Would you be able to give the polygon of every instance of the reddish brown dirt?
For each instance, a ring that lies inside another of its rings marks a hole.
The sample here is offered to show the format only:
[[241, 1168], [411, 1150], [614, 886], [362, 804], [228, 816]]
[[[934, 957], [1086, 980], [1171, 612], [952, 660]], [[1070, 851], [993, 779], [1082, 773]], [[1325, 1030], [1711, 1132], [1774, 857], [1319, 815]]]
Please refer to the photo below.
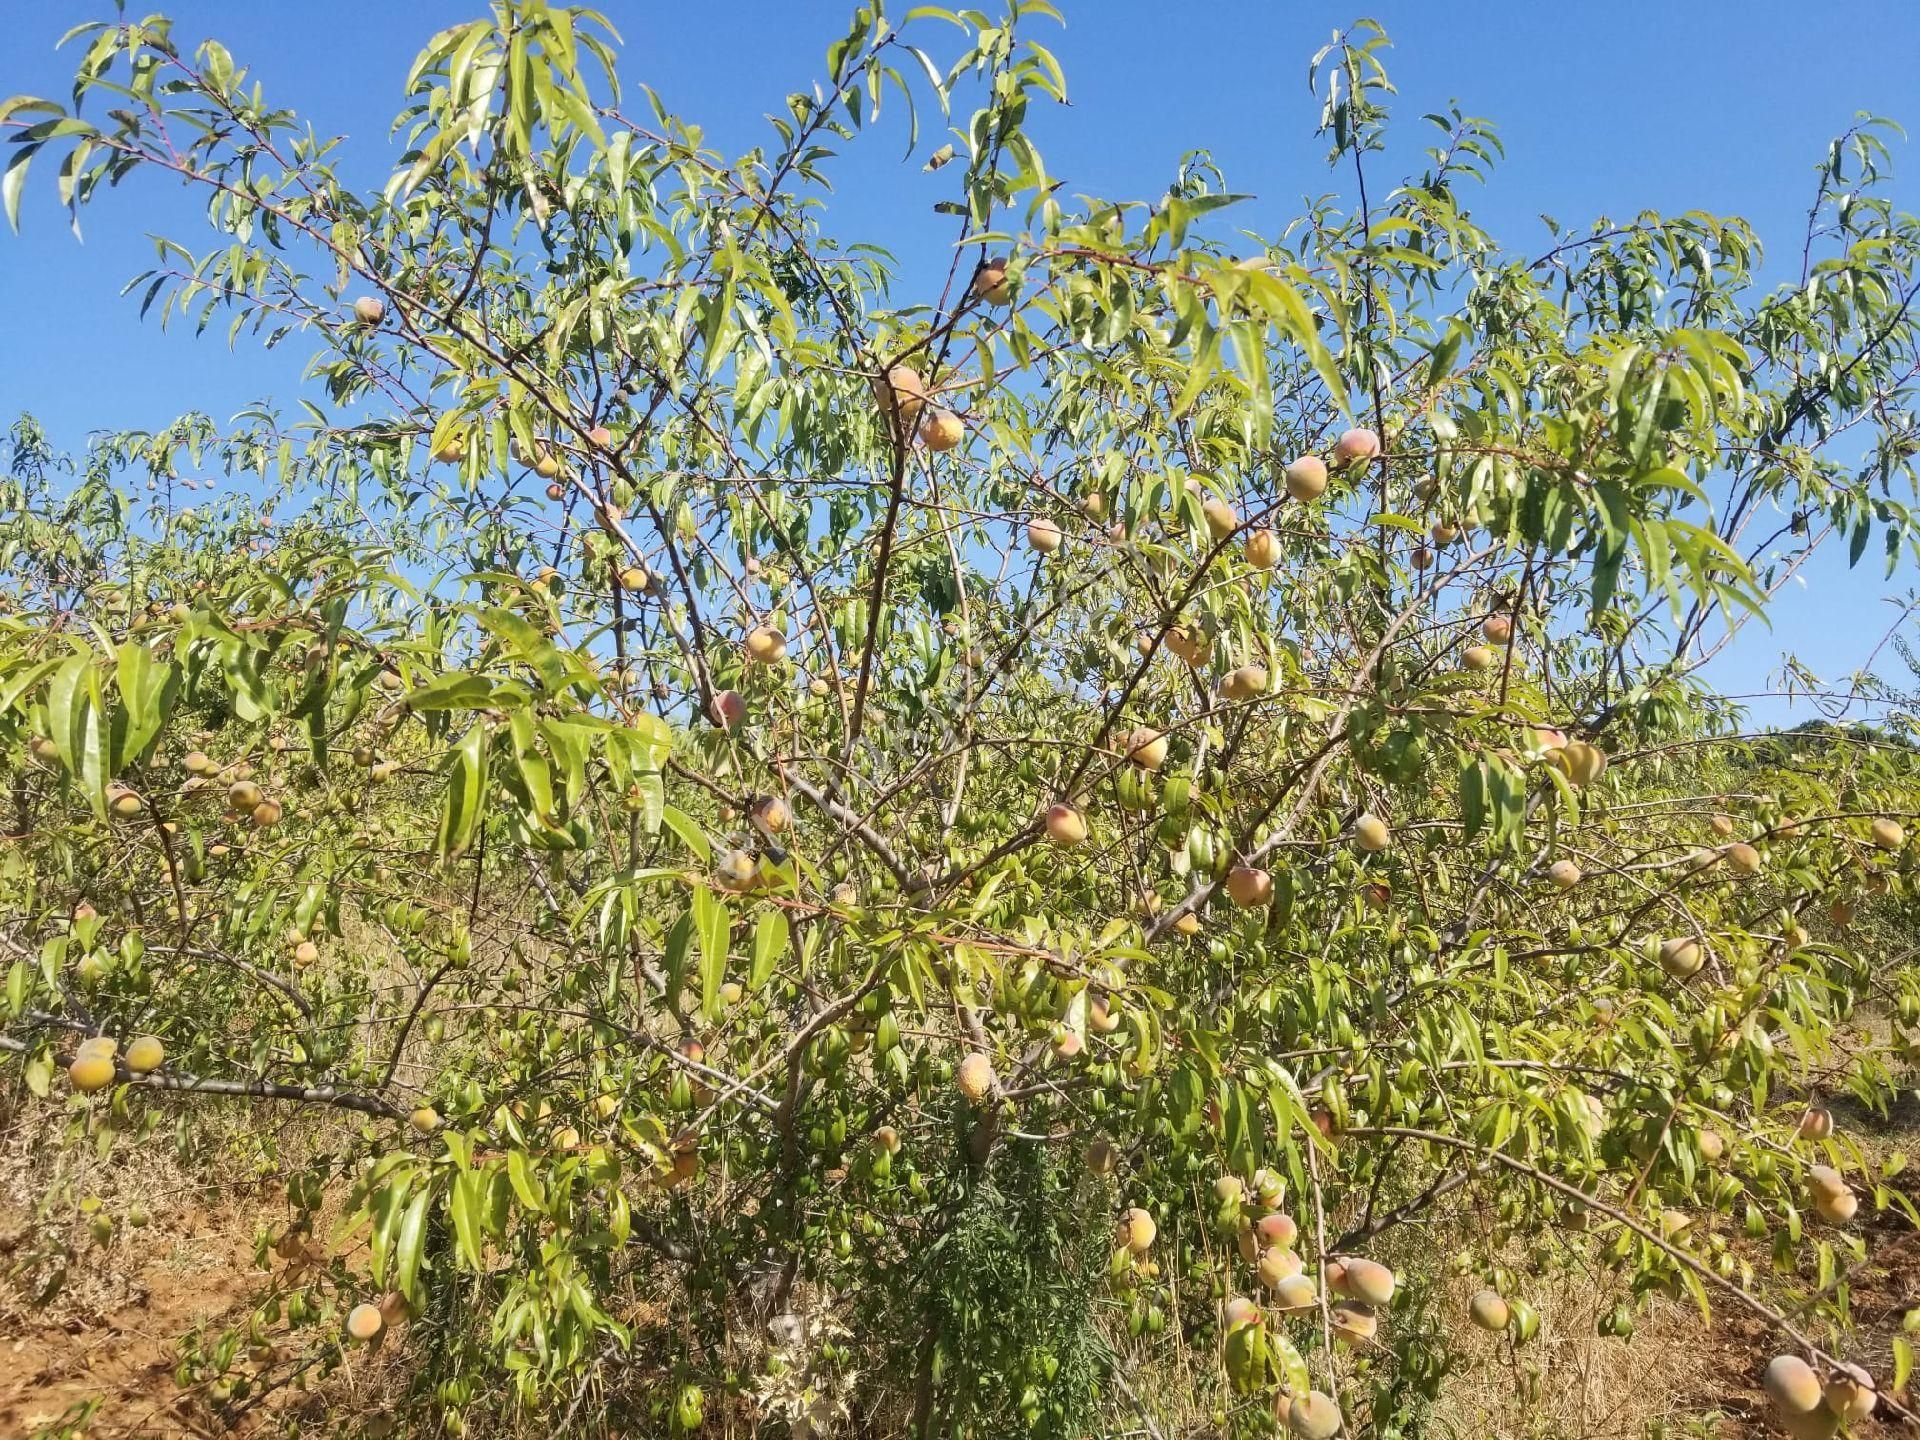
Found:
[[[248, 1289], [256, 1283], [248, 1222], [231, 1214], [186, 1209], [168, 1217], [168, 1224], [129, 1237], [100, 1262], [121, 1267], [108, 1290], [117, 1297], [103, 1304], [59, 1305], [55, 1324], [24, 1304], [0, 1303], [0, 1437], [85, 1434], [89, 1440], [214, 1435], [225, 1431], [192, 1394], [177, 1387], [173, 1377], [179, 1339], [195, 1327], [221, 1321], [243, 1306]], [[10, 1232], [21, 1217], [0, 1214], [0, 1236]], [[0, 1289], [0, 1302], [17, 1299]], [[85, 1406], [98, 1402], [89, 1419]]]
[[[1881, 1217], [1870, 1240], [1870, 1262], [1850, 1278], [1851, 1307], [1856, 1331], [1849, 1358], [1881, 1377], [1892, 1375], [1892, 1338], [1900, 1333], [1904, 1314], [1920, 1307], [1920, 1237], [1898, 1215]], [[1768, 1359], [1781, 1348], [1781, 1336], [1759, 1317], [1731, 1305], [1716, 1304], [1712, 1341], [1727, 1361], [1706, 1371], [1713, 1383], [1683, 1401], [1689, 1409], [1719, 1412], [1724, 1418], [1720, 1433], [1725, 1437], [1774, 1436], [1782, 1433], [1768, 1421], [1769, 1404], [1757, 1381]], [[1914, 1440], [1920, 1429], [1886, 1416], [1884, 1410], [1848, 1432], [1854, 1440]], [[1920, 1399], [1910, 1390], [1897, 1398], [1909, 1408], [1920, 1408]]]

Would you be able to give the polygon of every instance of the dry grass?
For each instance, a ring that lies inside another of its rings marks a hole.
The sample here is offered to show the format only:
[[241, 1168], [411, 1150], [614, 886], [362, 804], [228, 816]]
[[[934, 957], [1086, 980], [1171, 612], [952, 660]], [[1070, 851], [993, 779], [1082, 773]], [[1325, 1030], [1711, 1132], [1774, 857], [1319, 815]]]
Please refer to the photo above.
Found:
[[[1570, 1275], [1526, 1290], [1542, 1319], [1538, 1339], [1516, 1351], [1503, 1338], [1461, 1328], [1462, 1363], [1445, 1381], [1433, 1414], [1433, 1434], [1468, 1440], [1625, 1440], [1651, 1434], [1714, 1434], [1711, 1418], [1694, 1403], [1716, 1361], [1696, 1308], [1662, 1300], [1637, 1316], [1635, 1334], [1626, 1339], [1598, 1335], [1597, 1322], [1615, 1304], [1615, 1296], [1587, 1277]], [[1454, 1286], [1444, 1303], [1456, 1314], [1464, 1314], [1473, 1285]]]

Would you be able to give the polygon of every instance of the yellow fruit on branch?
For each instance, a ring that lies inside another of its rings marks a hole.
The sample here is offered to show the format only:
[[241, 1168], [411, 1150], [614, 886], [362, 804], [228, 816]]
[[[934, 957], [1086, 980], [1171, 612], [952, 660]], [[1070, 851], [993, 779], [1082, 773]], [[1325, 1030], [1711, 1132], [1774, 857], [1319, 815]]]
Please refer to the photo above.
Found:
[[911, 366], [902, 364], [891, 367], [873, 383], [883, 417], [898, 417], [901, 433], [910, 434], [927, 400], [927, 385], [920, 372]]
[[997, 1081], [991, 1060], [984, 1053], [974, 1052], [965, 1056], [956, 1072], [956, 1085], [963, 1097], [971, 1103], [977, 1104], [989, 1097], [994, 1091]]
[[1763, 1388], [1778, 1410], [1787, 1415], [1809, 1414], [1823, 1404], [1824, 1396], [1818, 1377], [1806, 1361], [1795, 1355], [1778, 1355], [1769, 1360], [1762, 1377]]
[[961, 443], [965, 434], [965, 425], [958, 415], [942, 408], [929, 408], [920, 420], [918, 434], [924, 446], [930, 451], [937, 453], [951, 451]]
[[129, 1071], [136, 1075], [144, 1075], [161, 1067], [166, 1058], [163, 1044], [158, 1038], [150, 1035], [144, 1035], [135, 1038], [128, 1046], [125, 1056], [125, 1063]]
[[353, 300], [353, 310], [356, 320], [367, 326], [377, 325], [384, 319], [385, 305], [383, 300], [376, 296], [364, 295]]
[[1151, 772], [1158, 771], [1164, 763], [1167, 754], [1168, 742], [1163, 732], [1146, 727], [1138, 727], [1129, 732], [1125, 742], [1126, 759], [1139, 768]]
[[114, 1083], [118, 1071], [111, 1053], [80, 1051], [68, 1067], [69, 1079], [74, 1089], [82, 1093], [94, 1093], [108, 1087]]
[[1143, 1208], [1133, 1207], [1128, 1210], [1121, 1219], [1119, 1229], [1119, 1244], [1136, 1256], [1144, 1255], [1152, 1246], [1157, 1236], [1157, 1226], [1152, 1215]]
[[1381, 444], [1377, 432], [1367, 428], [1355, 428], [1344, 431], [1336, 443], [1333, 453], [1334, 466], [1346, 466], [1376, 458], [1381, 452]]
[[1698, 972], [1704, 964], [1705, 954], [1699, 942], [1691, 937], [1674, 937], [1661, 942], [1658, 952], [1658, 962], [1666, 973], [1676, 978], [1687, 978]]
[[1508, 1325], [1511, 1315], [1510, 1307], [1497, 1291], [1490, 1289], [1482, 1289], [1474, 1294], [1469, 1301], [1468, 1314], [1473, 1324], [1479, 1328], [1493, 1332], [1504, 1330]]
[[1386, 850], [1391, 843], [1391, 833], [1386, 823], [1375, 815], [1368, 813], [1360, 816], [1355, 822], [1353, 831], [1355, 842], [1361, 850], [1370, 853], [1378, 853]]
[[1048, 839], [1057, 846], [1068, 847], [1078, 846], [1087, 840], [1089, 832], [1085, 819], [1077, 809], [1065, 803], [1056, 803], [1048, 807], [1043, 818], [1043, 826]]
[[746, 712], [746, 701], [739, 692], [732, 690], [723, 690], [714, 693], [709, 706], [709, 715], [715, 725], [726, 730], [736, 729], [743, 722]]
[[1340, 1432], [1344, 1420], [1338, 1405], [1330, 1396], [1316, 1390], [1301, 1397], [1289, 1397], [1288, 1411], [1285, 1422], [1288, 1432], [1299, 1440], [1330, 1440]]
[[1247, 563], [1258, 570], [1270, 570], [1277, 564], [1280, 554], [1279, 540], [1273, 529], [1261, 528], [1250, 532], [1247, 537], [1244, 552]]
[[1008, 274], [1008, 257], [986, 257], [979, 262], [969, 284], [969, 297], [996, 307], [1006, 305], [1010, 299], [1010, 282]]
[[1826, 1407], [1842, 1420], [1850, 1424], [1864, 1420], [1870, 1416], [1877, 1402], [1877, 1391], [1872, 1375], [1863, 1367], [1856, 1364], [1846, 1364], [1836, 1369], [1827, 1379], [1823, 1387], [1823, 1395]]
[[750, 630], [745, 641], [745, 653], [751, 662], [759, 664], [771, 664], [785, 658], [787, 648], [784, 635], [776, 629], [762, 625]]
[[1559, 766], [1575, 786], [1585, 787], [1595, 783], [1605, 771], [1607, 764], [1607, 755], [1594, 746], [1584, 741], [1570, 741], [1556, 753]]
[[1835, 1128], [1831, 1112], [1824, 1107], [1809, 1107], [1798, 1120], [1797, 1131], [1800, 1138], [1811, 1140], [1823, 1140], [1831, 1137]]
[[1042, 555], [1052, 555], [1059, 551], [1063, 542], [1063, 533], [1056, 523], [1045, 517], [1035, 517], [1029, 521], [1026, 530], [1027, 543], [1031, 550]]
[[1328, 482], [1328, 466], [1318, 456], [1306, 455], [1297, 458], [1286, 466], [1284, 473], [1287, 492], [1292, 499], [1303, 503], [1317, 499], [1325, 492]]
[[1206, 655], [1209, 647], [1203, 635], [1197, 630], [1176, 626], [1166, 632], [1164, 643], [1168, 650], [1188, 665], [1199, 665]]
[[1275, 1308], [1286, 1312], [1298, 1312], [1313, 1308], [1318, 1302], [1318, 1294], [1310, 1277], [1302, 1271], [1283, 1277], [1273, 1288], [1273, 1297]]
[[1332, 1309], [1329, 1318], [1335, 1340], [1350, 1346], [1364, 1345], [1376, 1337], [1378, 1325], [1377, 1317], [1368, 1305], [1355, 1301], [1344, 1301]]
[[1220, 694], [1228, 701], [1239, 702], [1251, 700], [1263, 694], [1267, 690], [1269, 677], [1265, 667], [1254, 662], [1237, 667], [1221, 681]]
[[1231, 505], [1221, 499], [1209, 499], [1203, 506], [1203, 518], [1210, 537], [1216, 543], [1225, 540], [1239, 527], [1239, 519], [1237, 513]]
[[368, 1303], [362, 1303], [353, 1307], [349, 1314], [346, 1324], [347, 1335], [353, 1340], [362, 1343], [369, 1343], [378, 1337], [385, 1328], [385, 1320], [379, 1306]]
[[1271, 874], [1266, 870], [1249, 866], [1236, 866], [1230, 870], [1225, 883], [1228, 896], [1235, 905], [1244, 908], [1255, 908], [1269, 904], [1273, 896], [1273, 884]]
[[1903, 827], [1897, 822], [1889, 818], [1882, 817], [1874, 820], [1870, 828], [1872, 842], [1877, 848], [1889, 851], [1899, 849], [1904, 843], [1905, 836]]
[[1396, 1290], [1397, 1282], [1394, 1273], [1386, 1266], [1372, 1260], [1356, 1257], [1345, 1260], [1343, 1283], [1344, 1294], [1373, 1307], [1384, 1307], [1390, 1304]]

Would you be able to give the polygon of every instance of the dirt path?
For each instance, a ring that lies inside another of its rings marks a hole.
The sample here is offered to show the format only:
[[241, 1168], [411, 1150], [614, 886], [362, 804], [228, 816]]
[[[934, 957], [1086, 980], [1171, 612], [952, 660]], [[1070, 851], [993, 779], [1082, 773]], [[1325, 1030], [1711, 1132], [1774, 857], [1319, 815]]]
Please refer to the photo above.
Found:
[[[108, 1299], [57, 1305], [53, 1322], [0, 1285], [0, 1437], [85, 1435], [91, 1440], [208, 1435], [222, 1432], [191, 1395], [177, 1388], [173, 1376], [180, 1337], [199, 1325], [223, 1320], [243, 1305], [246, 1294], [257, 1282], [248, 1223], [236, 1215], [187, 1209], [167, 1216], [167, 1224], [122, 1235], [96, 1262], [109, 1272], [83, 1293], [104, 1289]], [[24, 1217], [0, 1213], [0, 1235], [14, 1233]]]

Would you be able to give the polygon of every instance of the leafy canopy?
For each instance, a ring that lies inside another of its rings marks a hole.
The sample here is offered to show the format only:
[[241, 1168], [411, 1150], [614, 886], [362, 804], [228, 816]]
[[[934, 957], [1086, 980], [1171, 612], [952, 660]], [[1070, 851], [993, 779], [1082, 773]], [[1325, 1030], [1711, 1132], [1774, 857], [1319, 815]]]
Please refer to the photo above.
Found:
[[[1078, 198], [1034, 146], [1034, 118], [1067, 96], [1044, 0], [993, 11], [860, 7], [758, 149], [731, 158], [616, 69], [618, 36], [595, 11], [502, 0], [432, 39], [409, 71], [392, 180], [364, 195], [339, 178], [334, 148], [213, 40], [187, 49], [164, 18], [81, 26], [73, 95], [5, 102], [7, 216], [43, 169], [77, 216], [104, 184], [183, 182], [206, 200], [207, 234], [161, 239], [130, 291], [153, 319], [308, 352], [312, 400], [100, 436], [70, 460], [22, 419], [0, 495], [0, 755], [12, 801], [0, 939], [11, 955], [2, 1044], [69, 1134], [110, 1152], [224, 1097], [334, 1113], [294, 1142], [263, 1123], [253, 1143], [285, 1172], [289, 1218], [249, 1333], [284, 1339], [281, 1365], [248, 1369], [240, 1331], [202, 1343], [183, 1372], [235, 1415], [344, 1352], [346, 1309], [379, 1296], [414, 1359], [395, 1406], [452, 1427], [574, 1413], [591, 1390], [611, 1424], [693, 1431], [737, 1410], [796, 1433], [1113, 1434], [1186, 1402], [1253, 1436], [1337, 1404], [1351, 1430], [1415, 1434], [1456, 1353], [1462, 1313], [1434, 1234], [1509, 1302], [1508, 1342], [1533, 1339], [1532, 1273], [1604, 1261], [1620, 1333], [1654, 1292], [1757, 1310], [1822, 1371], [1850, 1355], [1846, 1275], [1882, 1211], [1914, 1216], [1894, 1159], [1801, 1118], [1829, 1094], [1882, 1114], [1914, 1051], [1920, 980], [1887, 938], [1912, 919], [1915, 764], [1901, 736], [1754, 737], [1700, 675], [1823, 543], [1900, 565], [1913, 548], [1916, 223], [1883, 201], [1886, 123], [1863, 117], [1820, 166], [1799, 273], [1767, 290], [1748, 226], [1700, 212], [1600, 220], [1516, 250], [1476, 225], [1468, 203], [1502, 155], [1491, 125], [1453, 108], [1424, 117], [1425, 158], [1396, 186], [1381, 178], [1394, 100], [1378, 26], [1342, 30], [1310, 67], [1335, 185], [1273, 238], [1231, 228], [1239, 195], [1196, 153], [1153, 203]], [[904, 127], [910, 156], [943, 177], [952, 242], [937, 289], [900, 285], [886, 250], [833, 235], [826, 200], [839, 152]], [[89, 1035], [122, 1041], [106, 1088], [68, 1100], [63, 1070]], [[1362, 1251], [1398, 1270], [1391, 1305], [1357, 1276], [1321, 1265]], [[136, 1072], [127, 1041], [150, 1031], [166, 1060]]]

